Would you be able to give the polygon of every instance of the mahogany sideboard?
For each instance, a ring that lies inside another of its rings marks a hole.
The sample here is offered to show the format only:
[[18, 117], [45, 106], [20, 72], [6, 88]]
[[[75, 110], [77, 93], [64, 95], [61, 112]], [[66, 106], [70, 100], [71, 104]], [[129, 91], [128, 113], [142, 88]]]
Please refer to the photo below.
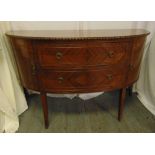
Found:
[[138, 80], [141, 60], [143, 53], [146, 37], [149, 33], [148, 31], [141, 29], [125, 29], [121, 30], [61, 30], [47, 31], [43, 30], [39, 31], [11, 31], [6, 33], [12, 45], [15, 58], [20, 75], [22, 85], [25, 88], [40, 92], [42, 104], [45, 123], [45, 127], [48, 128], [49, 124], [48, 117], [48, 108], [47, 104], [46, 93], [85, 93], [105, 91], [110, 91], [120, 89], [120, 94], [118, 116], [118, 120], [121, 120], [125, 101], [126, 88], [130, 86]]

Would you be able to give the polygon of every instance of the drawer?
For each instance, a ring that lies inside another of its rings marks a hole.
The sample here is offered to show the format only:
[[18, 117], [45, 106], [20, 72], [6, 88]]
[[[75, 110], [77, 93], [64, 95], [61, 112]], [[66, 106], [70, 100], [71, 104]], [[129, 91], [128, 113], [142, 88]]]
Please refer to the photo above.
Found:
[[37, 48], [37, 51], [39, 59], [39, 65], [46, 68], [51, 67], [72, 67], [76, 68], [86, 66], [106, 65], [122, 64], [126, 62], [127, 56], [127, 52], [126, 52], [128, 45], [126, 42], [121, 44], [117, 42], [103, 42], [101, 45], [97, 44], [97, 46], [91, 45], [91, 43], [87, 43], [86, 45], [81, 47], [79, 45], [78, 47], [74, 46], [75, 47], [69, 46], [61, 46], [59, 47], [49, 43], [44, 46], [39, 45]]
[[110, 90], [122, 87], [124, 83], [125, 75], [125, 71], [123, 71], [123, 69], [118, 70], [104, 69], [99, 69], [95, 70], [70, 70], [60, 71], [62, 70], [57, 71], [45, 70], [41, 71], [40, 77], [41, 81], [41, 86], [43, 90], [50, 92], [57, 92], [61, 93], [66, 92], [91, 92], [95, 90], [106, 91], [106, 90]]
[[74, 47], [66, 47], [68, 48], [62, 47], [52, 47], [48, 48], [43, 48], [38, 50], [39, 64], [42, 67], [59, 66], [72, 66], [87, 65], [87, 55], [86, 48]]
[[89, 54], [88, 65], [94, 64], [95, 65], [110, 65], [121, 64], [125, 63], [128, 58], [127, 55], [127, 46], [128, 48], [127, 44], [113, 43], [106, 43], [102, 44], [102, 46], [90, 47], [89, 47], [87, 51]]

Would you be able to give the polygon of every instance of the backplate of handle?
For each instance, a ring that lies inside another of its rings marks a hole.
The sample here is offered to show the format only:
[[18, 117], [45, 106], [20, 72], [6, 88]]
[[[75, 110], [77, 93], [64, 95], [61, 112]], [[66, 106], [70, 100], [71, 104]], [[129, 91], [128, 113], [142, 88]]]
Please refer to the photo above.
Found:
[[109, 58], [112, 58], [114, 54], [114, 52], [112, 51], [108, 51], [107, 54]]
[[62, 58], [63, 54], [60, 52], [56, 52], [56, 57], [58, 60]]
[[107, 77], [108, 80], [112, 80], [113, 78], [112, 74], [108, 74]]
[[62, 83], [64, 79], [63, 77], [59, 77], [58, 79], [59, 83]]

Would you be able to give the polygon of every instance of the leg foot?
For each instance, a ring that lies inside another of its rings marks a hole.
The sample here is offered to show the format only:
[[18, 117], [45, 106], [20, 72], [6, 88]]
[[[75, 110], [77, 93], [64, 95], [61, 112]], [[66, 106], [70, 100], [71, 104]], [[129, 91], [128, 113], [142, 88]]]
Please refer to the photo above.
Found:
[[41, 101], [43, 109], [44, 118], [45, 128], [47, 129], [49, 127], [48, 114], [48, 107], [47, 102], [46, 93], [41, 92], [40, 96], [41, 94]]
[[121, 121], [123, 113], [124, 105], [125, 101], [126, 89], [127, 88], [122, 88], [120, 91], [119, 101], [119, 105], [118, 116], [118, 120]]
[[49, 122], [47, 121], [45, 121], [45, 129], [48, 129], [49, 125]]

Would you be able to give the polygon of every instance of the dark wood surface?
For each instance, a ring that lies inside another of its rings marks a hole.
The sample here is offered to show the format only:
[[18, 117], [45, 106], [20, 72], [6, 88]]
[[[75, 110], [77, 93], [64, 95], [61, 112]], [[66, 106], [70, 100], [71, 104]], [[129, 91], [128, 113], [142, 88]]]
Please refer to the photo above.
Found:
[[127, 58], [127, 52], [130, 42], [125, 41], [121, 41], [121, 43], [117, 41], [109, 42], [98, 41], [94, 40], [88, 41], [82, 40], [84, 41], [78, 41], [62, 42], [64, 43], [59, 42], [45, 41], [39, 41], [35, 42], [36, 51], [38, 55], [39, 64], [42, 68], [55, 67], [66, 67], [79, 68], [96, 66], [105, 65], [111, 65], [124, 63]]
[[44, 116], [45, 128], [48, 128], [49, 124], [48, 115], [48, 107], [47, 100], [46, 93], [42, 92], [40, 93], [41, 99], [41, 100], [43, 111]]
[[125, 96], [125, 89], [133, 84], [138, 78], [140, 69], [140, 65], [143, 53], [146, 37], [150, 33], [145, 30], [136, 30], [132, 29], [130, 30], [102, 30], [74, 31], [76, 30], [68, 31], [20, 31], [8, 32], [7, 35], [11, 41], [18, 67], [23, 87], [43, 92], [42, 98], [45, 121], [45, 126], [48, 127], [48, 116], [45, 97], [45, 93], [84, 93], [104, 91], [111, 91], [117, 89], [121, 89], [119, 112], [119, 120], [121, 119], [123, 111]]
[[118, 116], [118, 120], [121, 121], [123, 114], [124, 105], [125, 101], [126, 92], [126, 88], [124, 88], [120, 90], [119, 103]]
[[106, 29], [108, 30], [38, 30], [12, 31], [6, 33], [6, 35], [10, 36], [23, 38], [38, 39], [56, 39], [60, 40], [65, 39], [63, 40], [70, 39], [100, 39], [98, 38], [102, 39], [123, 38], [129, 38], [139, 36], [144, 36], [149, 34], [149, 32], [143, 29], [118, 29], [112, 30]]
[[[42, 70], [40, 74], [41, 83], [41, 87], [44, 91], [48, 92], [57, 93], [83, 93], [95, 92], [102, 91], [108, 91], [122, 88], [125, 84], [125, 75], [126, 71], [125, 68], [121, 67], [113, 68], [113, 69], [109, 67], [108, 68], [100, 69], [94, 69], [87, 70], [89, 69], [78, 70], [76, 69], [67, 71], [65, 70]], [[121, 69], [121, 74], [120, 72]]]

